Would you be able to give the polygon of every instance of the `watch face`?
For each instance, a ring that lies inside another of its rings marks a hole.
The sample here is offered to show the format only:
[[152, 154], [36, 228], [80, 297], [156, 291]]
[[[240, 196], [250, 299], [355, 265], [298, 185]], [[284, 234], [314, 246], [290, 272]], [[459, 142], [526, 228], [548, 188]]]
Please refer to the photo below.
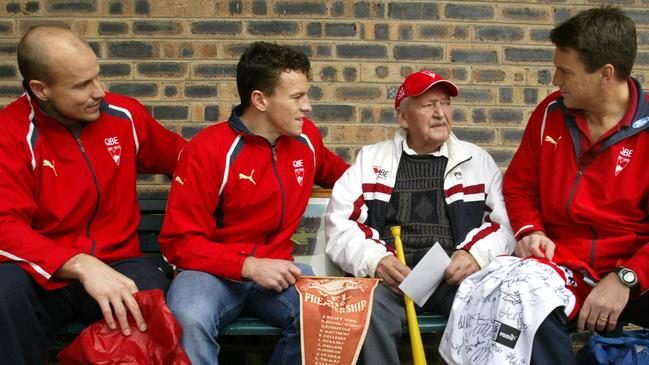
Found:
[[630, 271], [625, 271], [627, 272], [624, 272], [622, 277], [623, 281], [630, 284], [635, 282], [636, 278], [635, 274], [634, 273]]

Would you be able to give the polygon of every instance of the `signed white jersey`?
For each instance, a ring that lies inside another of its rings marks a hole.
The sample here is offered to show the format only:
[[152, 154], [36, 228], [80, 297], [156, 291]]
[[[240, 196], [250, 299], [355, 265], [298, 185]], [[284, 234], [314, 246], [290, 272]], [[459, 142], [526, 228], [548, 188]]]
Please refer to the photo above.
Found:
[[577, 299], [568, 287], [573, 283], [571, 270], [552, 264], [531, 259], [524, 260], [511, 256], [499, 256], [484, 269], [470, 276], [463, 281], [457, 293], [439, 349], [440, 354], [450, 364], [475, 364], [522, 365], [529, 364], [534, 336], [542, 321], [557, 307], [564, 307], [565, 315], [571, 315]]

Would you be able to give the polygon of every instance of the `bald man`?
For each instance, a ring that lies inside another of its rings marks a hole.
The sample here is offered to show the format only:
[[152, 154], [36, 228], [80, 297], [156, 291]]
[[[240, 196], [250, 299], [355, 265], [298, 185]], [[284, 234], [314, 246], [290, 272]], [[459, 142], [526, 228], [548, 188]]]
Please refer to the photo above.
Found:
[[[4, 127], [0, 137], [0, 293], [0, 353], [5, 364], [43, 364], [46, 356], [47, 336], [71, 320], [91, 322], [104, 317], [109, 327], [119, 328], [126, 337], [134, 330], [146, 331], [146, 324], [132, 295], [139, 290], [168, 288], [168, 280], [155, 264], [141, 255], [137, 231], [139, 212], [136, 188], [136, 173], [162, 173], [171, 175], [184, 140], [157, 123], [142, 105], [134, 99], [106, 92], [99, 78], [99, 65], [91, 48], [69, 29], [50, 26], [39, 26], [28, 31], [18, 45], [18, 63], [26, 93], [0, 111], [0, 124]], [[128, 328], [127, 315], [134, 316], [138, 329]]]

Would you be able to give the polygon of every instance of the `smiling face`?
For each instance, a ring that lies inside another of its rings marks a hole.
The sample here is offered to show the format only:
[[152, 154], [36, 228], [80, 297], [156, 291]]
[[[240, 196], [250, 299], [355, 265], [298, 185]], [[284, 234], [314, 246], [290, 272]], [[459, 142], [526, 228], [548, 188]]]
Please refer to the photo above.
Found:
[[592, 73], [588, 73], [576, 50], [569, 48], [561, 48], [557, 47], [554, 56], [555, 73], [552, 81], [553, 85], [558, 87], [563, 97], [564, 103], [568, 108], [589, 110], [595, 105], [599, 103], [600, 89], [602, 79], [601, 74], [599, 69]]
[[307, 77], [304, 73], [297, 71], [286, 71], [279, 75], [278, 83], [270, 95], [264, 94], [266, 108], [265, 113], [268, 128], [266, 132], [270, 140], [274, 140], [281, 135], [293, 136], [299, 136], [302, 132], [303, 120], [312, 109], [308, 92], [308, 81]]
[[424, 93], [418, 96], [412, 97], [405, 104], [401, 104], [398, 110], [398, 114], [400, 125], [408, 131], [407, 136], [408, 145], [419, 154], [426, 154], [438, 150], [443, 143], [449, 138], [451, 130], [451, 102], [449, 94], [445, 86], [441, 85], [437, 85], [432, 87]]
[[92, 122], [100, 117], [99, 106], [100, 101], [105, 95], [104, 89], [99, 79], [99, 66], [95, 55], [89, 47], [75, 47], [71, 48], [63, 46], [56, 49], [52, 49], [50, 55], [50, 62], [52, 81], [48, 83], [43, 83], [39, 98], [46, 113], [55, 118], [65, 125]]

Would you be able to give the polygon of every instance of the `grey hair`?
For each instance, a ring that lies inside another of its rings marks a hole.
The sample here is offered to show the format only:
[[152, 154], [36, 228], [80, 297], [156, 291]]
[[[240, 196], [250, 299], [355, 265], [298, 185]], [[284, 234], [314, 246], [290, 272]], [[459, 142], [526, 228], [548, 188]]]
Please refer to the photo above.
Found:
[[399, 110], [403, 110], [407, 109], [408, 106], [412, 99], [411, 97], [406, 97], [401, 100], [401, 101], [398, 108]]

